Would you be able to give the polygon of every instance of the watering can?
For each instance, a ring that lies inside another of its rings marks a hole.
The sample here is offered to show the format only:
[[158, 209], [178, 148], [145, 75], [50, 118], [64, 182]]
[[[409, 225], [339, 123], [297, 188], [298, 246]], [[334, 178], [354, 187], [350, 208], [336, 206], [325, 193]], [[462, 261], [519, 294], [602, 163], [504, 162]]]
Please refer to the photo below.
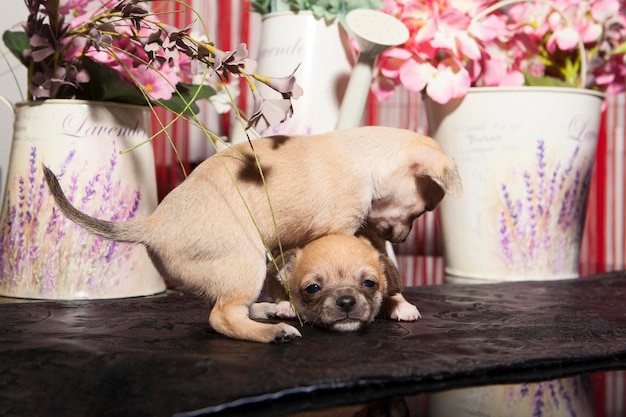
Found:
[[[346, 15], [346, 26], [340, 25], [337, 19], [331, 24], [314, 17], [311, 12], [294, 14], [289, 12], [271, 13], [264, 18], [261, 36], [261, 48], [258, 72], [273, 76], [299, 65], [296, 76], [304, 91], [304, 96], [294, 102], [294, 117], [274, 129], [257, 133], [253, 128], [244, 133], [240, 123], [236, 121], [231, 125], [231, 143], [237, 143], [262, 136], [277, 134], [315, 134], [337, 129], [360, 126], [367, 99], [376, 58], [386, 49], [406, 42], [410, 33], [403, 23], [394, 17], [383, 12], [367, 9], [356, 9]], [[348, 44], [345, 26], [358, 43], [360, 52], [356, 59], [352, 56], [352, 51]], [[278, 93], [263, 89], [263, 95], [270, 98]], [[290, 33], [290, 37], [285, 37], [284, 33]]]

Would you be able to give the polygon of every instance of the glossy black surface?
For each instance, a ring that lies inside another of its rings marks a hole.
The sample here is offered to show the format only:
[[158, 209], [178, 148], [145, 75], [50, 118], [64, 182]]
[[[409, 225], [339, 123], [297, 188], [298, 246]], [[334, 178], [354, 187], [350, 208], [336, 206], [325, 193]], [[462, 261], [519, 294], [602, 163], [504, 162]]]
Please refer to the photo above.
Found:
[[208, 308], [199, 300], [179, 293], [137, 299], [64, 302], [15, 302], [0, 304], [0, 416], [123, 416], [216, 415], [281, 415], [297, 410], [371, 401], [386, 397], [476, 385], [549, 379], [584, 372], [626, 368], [626, 273], [616, 273], [577, 280], [479, 285], [447, 285], [406, 289], [405, 296], [420, 308], [423, 318], [414, 323], [401, 323], [380, 319], [360, 333], [339, 334], [309, 327], [301, 328], [303, 338], [287, 344], [268, 345], [232, 340], [213, 332], [207, 323]]

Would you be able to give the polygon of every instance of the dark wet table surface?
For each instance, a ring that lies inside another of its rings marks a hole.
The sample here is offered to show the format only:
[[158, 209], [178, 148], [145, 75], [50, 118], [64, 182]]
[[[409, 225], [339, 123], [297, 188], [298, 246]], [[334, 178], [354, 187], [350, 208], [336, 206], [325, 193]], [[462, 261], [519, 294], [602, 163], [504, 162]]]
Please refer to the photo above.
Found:
[[281, 415], [300, 410], [368, 402], [385, 398], [446, 389], [498, 383], [529, 382], [603, 370], [626, 369], [626, 271], [573, 280], [474, 285], [442, 285], [406, 289], [406, 298], [419, 307], [424, 318], [411, 324], [379, 319], [360, 333], [338, 334], [306, 326], [300, 330], [304, 337], [288, 344], [262, 344], [232, 340], [212, 331], [207, 322], [208, 308], [201, 300], [178, 293], [134, 299], [61, 302], [13, 302], [0, 304], [0, 416], [106, 416]]

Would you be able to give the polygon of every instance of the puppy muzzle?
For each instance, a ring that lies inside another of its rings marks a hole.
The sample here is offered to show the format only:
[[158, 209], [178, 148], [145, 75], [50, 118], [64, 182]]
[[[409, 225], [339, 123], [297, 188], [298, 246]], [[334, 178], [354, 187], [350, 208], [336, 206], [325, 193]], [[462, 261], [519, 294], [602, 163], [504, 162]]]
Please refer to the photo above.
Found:
[[349, 332], [356, 331], [362, 328], [367, 323], [362, 320], [352, 319], [347, 317], [336, 321], [332, 323], [328, 326], [331, 330], [339, 332]]
[[412, 227], [412, 223], [404, 223], [400, 222], [396, 223], [386, 222], [387, 221], [379, 223], [375, 226], [378, 234], [382, 239], [389, 241], [393, 243], [400, 243], [405, 241], [408, 236], [410, 232]]
[[358, 306], [358, 302], [355, 296], [350, 294], [345, 294], [337, 297], [335, 301], [335, 319], [328, 323], [328, 328], [341, 332], [349, 332], [358, 330], [368, 323], [369, 317], [364, 317], [365, 311], [363, 310], [366, 306]]
[[356, 300], [354, 296], [348, 295], [337, 297], [336, 304], [341, 311], [348, 313], [353, 310], [356, 304]]
[[393, 225], [386, 228], [384, 239], [389, 241], [393, 243], [401, 243], [405, 241], [409, 234], [411, 230], [411, 228], [404, 225]]

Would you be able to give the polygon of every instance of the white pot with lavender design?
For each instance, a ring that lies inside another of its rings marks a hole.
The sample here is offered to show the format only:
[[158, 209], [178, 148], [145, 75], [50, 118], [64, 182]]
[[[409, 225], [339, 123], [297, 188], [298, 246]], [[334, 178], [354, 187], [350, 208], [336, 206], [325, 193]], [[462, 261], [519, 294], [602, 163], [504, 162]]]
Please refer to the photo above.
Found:
[[81, 210], [98, 218], [114, 221], [122, 221], [148, 216], [158, 204], [152, 147], [148, 144], [126, 153], [121, 152], [151, 137], [150, 113], [145, 107], [77, 100], [47, 100], [43, 102], [19, 102], [15, 112], [14, 133], [5, 194], [0, 220], [0, 295], [36, 299], [90, 299], [141, 296], [165, 291], [165, 285], [142, 246], [109, 241], [90, 234], [64, 217], [55, 206], [44, 180], [41, 165], [45, 164], [54, 171], [69, 199]]
[[578, 276], [578, 266], [588, 193], [597, 143], [603, 95], [586, 89], [538, 87], [505, 88], [501, 87], [472, 88], [465, 97], [440, 105], [429, 100], [425, 101], [430, 133], [457, 162], [464, 188], [463, 197], [445, 199], [440, 206], [440, 218], [443, 237], [447, 282], [488, 282], [508, 280], [540, 280], [573, 278]]

